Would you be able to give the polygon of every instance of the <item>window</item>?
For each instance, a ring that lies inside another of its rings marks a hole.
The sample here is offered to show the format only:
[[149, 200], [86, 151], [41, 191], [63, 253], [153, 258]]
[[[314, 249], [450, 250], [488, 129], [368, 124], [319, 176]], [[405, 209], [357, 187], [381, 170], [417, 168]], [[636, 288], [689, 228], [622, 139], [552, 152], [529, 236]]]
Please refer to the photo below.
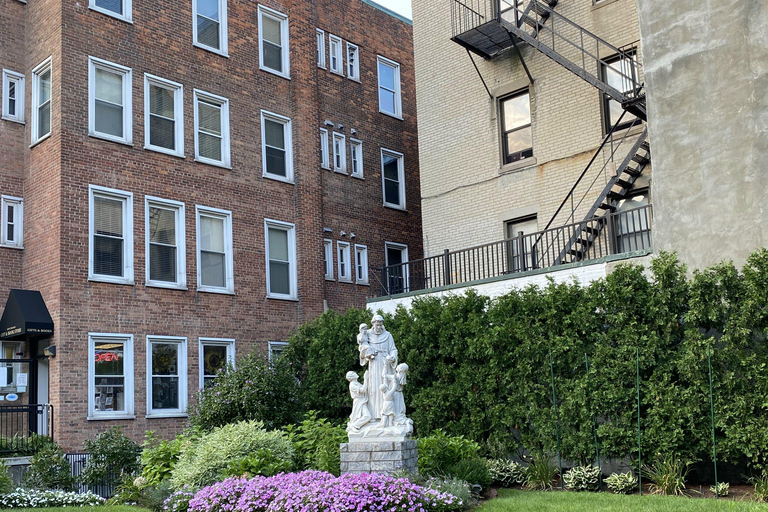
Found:
[[330, 65], [330, 71], [340, 74], [343, 74], [342, 40], [337, 36], [329, 34], [329, 43]]
[[175, 288], [186, 288], [186, 274], [184, 208], [184, 203], [146, 196], [145, 200], [146, 266], [146, 286], [155, 286]]
[[133, 345], [133, 336], [125, 334], [113, 334], [89, 333], [89, 348], [88, 365], [89, 371], [88, 392], [88, 419], [130, 419], [134, 418]]
[[229, 103], [228, 99], [201, 91], [195, 89], [194, 94], [195, 151], [195, 160], [200, 162], [229, 168], [230, 164], [229, 115]]
[[363, 178], [363, 166], [362, 143], [360, 140], [354, 139], [350, 139], [351, 167], [351, 176], [359, 178]]
[[381, 153], [383, 190], [384, 206], [401, 209], [405, 209], [404, 163], [402, 154], [382, 148]]
[[278, 360], [282, 355], [283, 351], [290, 345], [286, 342], [274, 341], [268, 341], [269, 353], [269, 361], [273, 362]]
[[[19, 363], [4, 362], [0, 364], [0, 388], [12, 388], [13, 391], [16, 391], [17, 386], [15, 382], [16, 376], [22, 368]], [[0, 342], [0, 359], [19, 359], [21, 350], [20, 342]], [[3, 389], [4, 392], [12, 391], [9, 389]]]
[[[605, 83], [623, 93], [633, 90], [633, 82], [638, 80], [636, 73], [633, 54], [625, 54], [623, 55], [618, 55], [601, 62], [601, 70]], [[624, 111], [620, 103], [603, 92], [603, 112], [605, 128], [605, 132], [608, 133], [621, 116]], [[628, 128], [638, 121], [635, 115], [627, 112], [624, 116], [620, 125], [616, 126], [615, 130], [622, 130]]]
[[1, 200], [2, 212], [2, 235], [0, 239], [3, 246], [18, 248], [23, 248], [23, 199], [21, 198], [3, 195]]
[[[505, 222], [505, 235], [508, 240], [507, 247], [508, 271], [515, 272], [533, 269], [537, 260], [536, 256], [533, 252], [533, 244], [535, 241], [535, 237], [527, 236], [537, 232], [538, 226], [537, 215], [512, 220]], [[521, 231], [524, 236], [520, 237]]]
[[321, 163], [321, 167], [325, 169], [330, 169], [329, 146], [328, 130], [324, 128], [320, 128], [320, 145]]
[[521, 92], [500, 100], [503, 156], [504, 164], [515, 162], [533, 156], [530, 99], [529, 90]]
[[332, 240], [324, 239], [324, 265], [325, 271], [324, 276], [326, 280], [334, 280], [333, 257], [333, 244]]
[[408, 250], [406, 245], [389, 242], [385, 242], [385, 276], [389, 295], [409, 291], [409, 274], [407, 262], [408, 262]]
[[339, 281], [350, 282], [352, 281], [350, 254], [350, 243], [338, 241], [337, 245], [338, 271]]
[[89, 57], [89, 135], [127, 144], [132, 144], [132, 109], [131, 92], [132, 72], [129, 68], [91, 57]]
[[199, 345], [200, 360], [199, 367], [199, 385], [200, 389], [210, 386], [219, 371], [228, 364], [234, 364], [235, 360], [235, 340], [222, 338], [199, 338]]
[[128, 22], [132, 22], [132, 11], [131, 0], [89, 0], [89, 8], [102, 13]]
[[31, 142], [34, 144], [41, 141], [49, 136], [51, 132], [51, 96], [52, 74], [52, 61], [50, 57], [32, 71], [32, 98], [31, 121]]
[[271, 298], [295, 300], [297, 296], [296, 249], [295, 242], [295, 228], [293, 224], [270, 220], [265, 220], [265, 224], [267, 264], [267, 297]]
[[230, 211], [200, 206], [196, 206], [197, 241], [197, 263], [198, 291], [222, 293], [234, 293], [233, 258], [232, 231], [232, 215]]
[[228, 47], [227, 36], [227, 5], [226, 0], [192, 0], [193, 6], [193, 44], [205, 49], [222, 55], [227, 56]]
[[325, 33], [322, 29], [317, 29], [316, 33], [317, 41], [317, 63], [318, 67], [325, 69], [326, 67], [325, 37]]
[[348, 42], [347, 45], [347, 77], [353, 80], [360, 80], [359, 69], [359, 50], [358, 46]]
[[291, 120], [286, 117], [264, 111], [261, 111], [262, 143], [262, 156], [263, 176], [291, 183], [293, 182], [293, 165]]
[[379, 108], [379, 112], [399, 118], [402, 116], [400, 74], [400, 64], [380, 56], [378, 56], [378, 78]]
[[90, 201], [89, 209], [90, 213], [89, 224], [90, 240], [89, 279], [124, 284], [133, 284], [133, 197], [132, 193], [90, 185], [89, 189]]
[[334, 131], [333, 136], [334, 169], [337, 172], [346, 173], [346, 151], [345, 136]]
[[156, 151], [176, 156], [184, 157], [183, 114], [183, 88], [181, 84], [162, 79], [145, 73], [145, 86], [144, 90], [145, 100], [145, 148]]
[[356, 280], [357, 284], [369, 284], [368, 269], [368, 262], [367, 247], [364, 245], [357, 245], [356, 243], [355, 248]]
[[147, 336], [147, 417], [164, 417], [185, 415], [187, 407], [187, 339], [183, 337], [161, 336]]
[[258, 5], [259, 55], [260, 68], [286, 78], [290, 78], [289, 46], [288, 48], [289, 34], [288, 16], [260, 5]]
[[2, 74], [2, 119], [23, 123], [24, 117], [25, 80], [23, 75], [9, 70], [3, 69]]

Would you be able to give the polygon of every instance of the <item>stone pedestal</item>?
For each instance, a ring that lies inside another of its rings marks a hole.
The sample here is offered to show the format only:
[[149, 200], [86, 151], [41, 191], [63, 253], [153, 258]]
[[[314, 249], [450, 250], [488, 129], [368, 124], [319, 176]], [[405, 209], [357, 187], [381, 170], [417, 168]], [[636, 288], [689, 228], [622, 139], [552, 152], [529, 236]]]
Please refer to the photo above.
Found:
[[402, 441], [382, 441], [341, 443], [341, 473], [383, 473], [390, 474], [394, 472], [404, 470], [409, 473], [417, 471], [418, 457], [416, 440], [406, 440]]

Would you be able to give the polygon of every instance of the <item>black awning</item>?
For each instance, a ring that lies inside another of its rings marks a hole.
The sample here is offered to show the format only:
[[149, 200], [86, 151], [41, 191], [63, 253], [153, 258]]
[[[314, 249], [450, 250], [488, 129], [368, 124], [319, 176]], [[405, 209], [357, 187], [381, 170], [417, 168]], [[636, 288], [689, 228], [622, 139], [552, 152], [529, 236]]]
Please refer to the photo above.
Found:
[[53, 322], [40, 291], [11, 289], [0, 322], [0, 339], [20, 337], [25, 335], [38, 336], [48, 336], [53, 334], [54, 330]]

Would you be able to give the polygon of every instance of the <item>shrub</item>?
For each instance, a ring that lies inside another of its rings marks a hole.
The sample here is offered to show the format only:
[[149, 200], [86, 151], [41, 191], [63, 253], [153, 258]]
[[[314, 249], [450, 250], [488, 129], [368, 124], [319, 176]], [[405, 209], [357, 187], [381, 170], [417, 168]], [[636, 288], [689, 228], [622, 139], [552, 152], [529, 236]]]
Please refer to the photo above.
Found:
[[430, 477], [423, 485], [423, 487], [454, 496], [462, 503], [465, 509], [471, 508], [477, 505], [479, 501], [478, 496], [473, 490], [471, 485], [467, 481], [454, 477], [449, 476], [447, 477]]
[[275, 361], [270, 361], [265, 354], [253, 353], [239, 359], [236, 366], [228, 365], [217, 375], [212, 384], [199, 392], [197, 396], [197, 403], [190, 415], [191, 424], [205, 431], [240, 421], [261, 421], [267, 428], [272, 429], [295, 422], [299, 417], [301, 408], [298, 399], [298, 384], [290, 363], [282, 357]]
[[179, 460], [172, 473], [171, 482], [173, 488], [178, 489], [185, 485], [200, 487], [214, 483], [223, 476], [228, 465], [232, 462], [263, 450], [268, 450], [278, 460], [290, 463], [295, 453], [288, 437], [283, 431], [266, 431], [260, 421], [243, 421], [217, 428], [194, 442], [187, 441], [183, 444]]
[[249, 477], [258, 475], [265, 476], [272, 476], [279, 473], [289, 471], [292, 466], [290, 461], [283, 460], [277, 457], [268, 449], [263, 449], [254, 454], [248, 455], [231, 461], [221, 473], [223, 477], [238, 477], [242, 476]]
[[23, 481], [25, 487], [41, 489], [58, 489], [66, 491], [72, 491], [77, 478], [72, 475], [72, 468], [62, 449], [57, 444], [46, 444], [33, 456], [30, 466], [24, 476]]
[[327, 419], [317, 418], [317, 411], [309, 411], [301, 423], [284, 427], [293, 445], [295, 451], [294, 462], [296, 468], [305, 469], [311, 469], [328, 472], [338, 476], [340, 472], [340, 445], [347, 441], [347, 434], [343, 427], [333, 425]]
[[608, 487], [613, 493], [620, 494], [630, 494], [637, 488], [638, 480], [630, 471], [625, 473], [614, 473], [612, 474], [604, 480]]
[[158, 441], [157, 437], [153, 431], [148, 431], [145, 436], [143, 447], [141, 454], [142, 474], [148, 485], [157, 485], [171, 476], [174, 467], [179, 457], [184, 439], [183, 435], [178, 435], [175, 439]]
[[11, 478], [7, 467], [4, 462], [0, 461], [0, 494], [10, 492], [13, 488], [13, 482]]
[[505, 487], [509, 487], [515, 484], [522, 484], [525, 480], [525, 467], [522, 465], [510, 459], [487, 459], [487, 466], [494, 483]]
[[90, 485], [115, 485], [119, 483], [126, 477], [134, 476], [140, 471], [140, 462], [141, 448], [122, 433], [122, 427], [115, 426], [97, 435], [94, 439], [85, 441], [84, 448], [89, 455], [88, 460], [82, 474], [83, 481]]
[[543, 490], [552, 489], [552, 482], [559, 471], [552, 461], [551, 457], [548, 454], [540, 453], [533, 456], [526, 470], [524, 486], [530, 489], [538, 489]]
[[195, 493], [190, 490], [185, 486], [185, 487], [172, 493], [164, 500], [162, 508], [163, 511], [172, 512], [187, 512], [190, 500], [194, 497]]
[[642, 470], [644, 475], [652, 482], [651, 489], [652, 493], [656, 494], [675, 495], [685, 495], [685, 482], [689, 469], [689, 465], [681, 460], [668, 456], [657, 461], [650, 466], [644, 465]]
[[463, 480], [469, 483], [478, 485], [482, 488], [488, 487], [493, 481], [487, 467], [485, 459], [475, 457], [461, 460], [448, 470], [448, 474], [458, 479]]
[[764, 475], [760, 477], [751, 477], [748, 481], [754, 486], [754, 490], [753, 497], [755, 501], [762, 502], [768, 502], [768, 476]]
[[451, 468], [464, 460], [477, 458], [480, 447], [479, 444], [462, 436], [448, 436], [443, 430], [436, 430], [432, 435], [417, 439], [419, 456], [418, 467], [421, 474], [428, 476], [440, 476], [449, 473]]
[[25, 508], [71, 507], [74, 506], [78, 507], [100, 505], [104, 503], [104, 499], [90, 492], [79, 494], [75, 492], [58, 491], [50, 490], [32, 490], [16, 489], [15, 491], [6, 494], [0, 495], [0, 509]]
[[577, 466], [572, 468], [565, 473], [563, 477], [566, 489], [577, 491], [590, 491], [595, 492], [600, 490], [600, 469], [592, 465], [587, 466]]
[[728, 496], [729, 492], [729, 482], [720, 482], [716, 485], [710, 486], [710, 491], [719, 497], [723, 497]]

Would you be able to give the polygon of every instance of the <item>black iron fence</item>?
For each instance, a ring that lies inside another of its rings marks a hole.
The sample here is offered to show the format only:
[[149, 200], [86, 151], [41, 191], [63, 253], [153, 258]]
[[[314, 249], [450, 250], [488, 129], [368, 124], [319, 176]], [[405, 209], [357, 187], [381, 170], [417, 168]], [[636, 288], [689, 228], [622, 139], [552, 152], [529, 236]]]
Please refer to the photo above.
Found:
[[[107, 483], [96, 485], [89, 485], [83, 482], [81, 476], [84, 470], [90, 456], [88, 453], [67, 453], [66, 457], [70, 463], [72, 470], [72, 475], [77, 478], [77, 492], [82, 493], [90, 491], [104, 498], [110, 498], [114, 493], [114, 485]], [[107, 480], [116, 481], [116, 474], [109, 474]]]
[[650, 205], [639, 208], [611, 213], [576, 223], [529, 234], [521, 234], [516, 237], [453, 252], [447, 250], [441, 255], [407, 262], [382, 268], [377, 297], [465, 283], [532, 270], [550, 268], [573, 262], [591, 260], [611, 255], [643, 250], [651, 248], [652, 213]]
[[53, 418], [54, 410], [52, 404], [22, 404], [18, 405], [6, 405], [0, 406], [0, 454], [4, 455], [8, 454], [33, 455], [44, 443], [39, 440], [37, 436], [47, 436], [53, 441]]

